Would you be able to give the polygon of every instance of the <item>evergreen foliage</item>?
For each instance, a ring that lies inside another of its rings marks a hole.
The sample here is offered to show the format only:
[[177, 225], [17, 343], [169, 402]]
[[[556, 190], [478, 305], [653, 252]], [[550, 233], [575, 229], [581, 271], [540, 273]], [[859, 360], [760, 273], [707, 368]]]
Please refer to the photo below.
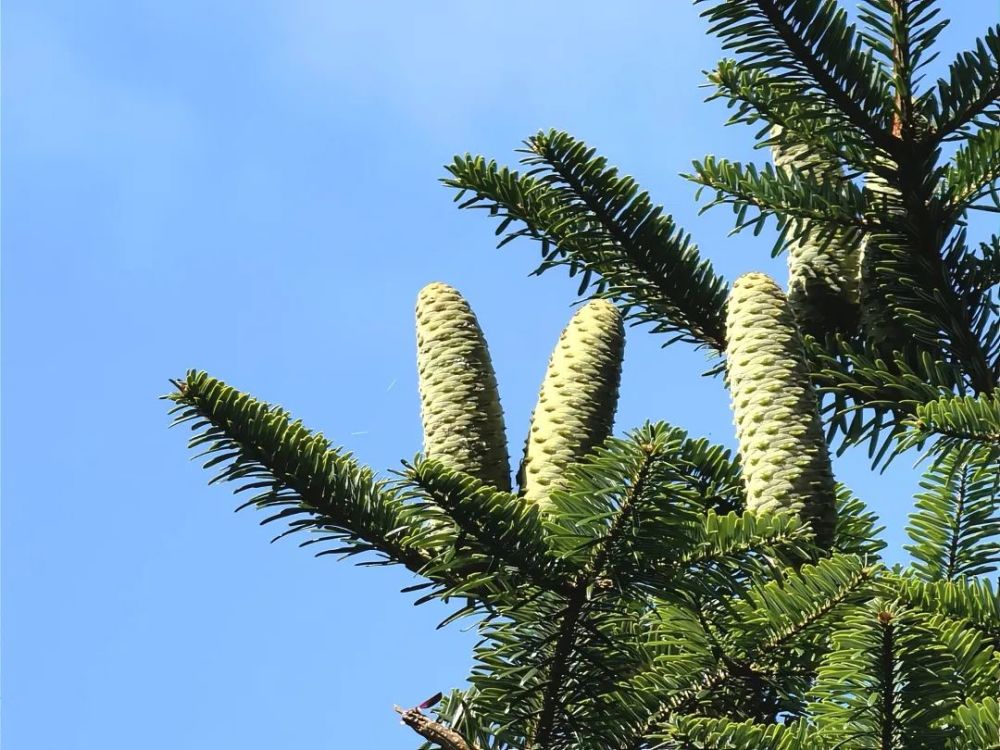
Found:
[[[266, 516], [320, 552], [407, 567], [419, 580], [408, 591], [452, 604], [449, 620], [471, 617], [480, 636], [469, 681], [436, 704], [397, 710], [427, 746], [453, 750], [1000, 750], [1000, 597], [995, 578], [1000, 558], [1000, 236], [971, 241], [966, 219], [970, 211], [1000, 212], [1000, 26], [993, 26], [935, 82], [925, 77], [943, 21], [939, 0], [861, 0], [856, 22], [836, 0], [695, 0], [730, 55], [709, 76], [713, 97], [730, 105], [730, 123], [749, 125], [776, 161], [757, 167], [707, 155], [689, 175], [712, 205], [732, 205], [738, 230], [777, 225], [776, 252], [789, 251], [789, 298], [762, 273], [742, 277], [730, 288], [668, 214], [593, 149], [563, 132], [537, 133], [526, 141], [518, 171], [479, 156], [456, 157], [444, 181], [464, 208], [484, 208], [499, 221], [500, 245], [524, 236], [541, 243], [541, 272], [563, 266], [591, 301], [573, 319], [549, 366], [517, 488], [511, 487], [497, 387], [481, 332], [467, 303], [445, 284], [425, 289], [418, 308], [418, 346], [426, 451], [385, 480], [284, 412], [194, 370], [166, 397], [217, 482], [229, 482]], [[623, 342], [622, 318], [706, 350], [731, 389], [740, 448], [738, 457], [675, 426], [649, 423], [620, 436], [611, 436]], [[877, 520], [829, 471], [828, 445], [841, 452], [865, 443], [875, 467], [905, 453], [925, 458], [924, 478], [908, 528], [912, 565], [890, 569], [880, 560]]]

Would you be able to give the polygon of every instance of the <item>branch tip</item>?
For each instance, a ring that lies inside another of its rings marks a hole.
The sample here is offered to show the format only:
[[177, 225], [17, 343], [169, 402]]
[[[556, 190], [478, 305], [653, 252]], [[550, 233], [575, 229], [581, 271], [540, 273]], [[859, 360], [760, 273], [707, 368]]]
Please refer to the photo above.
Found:
[[403, 709], [397, 705], [393, 710], [401, 716], [401, 722], [408, 726], [425, 739], [436, 744], [443, 750], [480, 750], [466, 741], [457, 732], [423, 715], [417, 707]]

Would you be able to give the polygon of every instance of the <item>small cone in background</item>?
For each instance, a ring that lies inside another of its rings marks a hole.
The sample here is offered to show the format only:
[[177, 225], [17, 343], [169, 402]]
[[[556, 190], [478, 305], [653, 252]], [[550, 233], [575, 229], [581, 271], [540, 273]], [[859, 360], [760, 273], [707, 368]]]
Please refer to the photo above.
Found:
[[[891, 268], [893, 261], [892, 245], [902, 245], [903, 239], [889, 230], [882, 232], [876, 230], [865, 238], [862, 248], [859, 266], [859, 281], [860, 319], [862, 332], [877, 352], [889, 362], [893, 361], [893, 352], [903, 349], [907, 337], [905, 327], [894, 314], [891, 305], [891, 286], [888, 282], [894, 277]], [[864, 189], [870, 212], [877, 216], [900, 216], [905, 213], [901, 193], [884, 178], [874, 174], [867, 174]]]
[[730, 294], [727, 310], [727, 377], [730, 390], [749, 510], [764, 512], [792, 511], [798, 514], [813, 527], [818, 543], [827, 550], [831, 546], [836, 516], [834, 478], [818, 412], [816, 395], [810, 382], [802, 345], [788, 301], [776, 283], [764, 273], [748, 273], [736, 280]]
[[450, 468], [467, 473], [503, 491], [511, 490], [509, 462], [503, 416], [495, 375], [485, 340], [476, 318], [466, 300], [451, 285], [435, 282], [423, 287], [418, 296], [416, 310], [418, 372], [424, 440], [424, 452], [427, 457], [439, 460]]
[[551, 492], [558, 487], [568, 468], [594, 450], [611, 435], [617, 403], [624, 346], [624, 326], [621, 314], [613, 304], [604, 300], [592, 300], [578, 310], [562, 333], [550, 360], [533, 415], [520, 474], [521, 489], [526, 500], [538, 504], [541, 509], [547, 509]]
[[859, 274], [860, 300], [860, 320], [863, 333], [878, 354], [891, 363], [893, 359], [893, 353], [902, 349], [906, 339], [905, 328], [893, 313], [888, 301], [891, 290], [885, 282], [885, 268], [892, 260], [884, 238], [876, 235], [867, 236], [863, 244]]
[[[818, 337], [832, 332], [853, 330], [858, 321], [858, 280], [861, 237], [858, 231], [841, 229], [825, 237], [805, 219], [792, 224], [791, 233], [804, 232], [801, 236], [789, 242], [786, 250], [789, 274], [788, 299], [797, 320], [804, 331]], [[776, 143], [771, 146], [775, 168], [792, 173], [804, 173], [816, 179], [829, 181], [844, 177], [839, 164], [805, 145], [784, 145]], [[775, 126], [771, 135], [779, 136], [782, 128]]]

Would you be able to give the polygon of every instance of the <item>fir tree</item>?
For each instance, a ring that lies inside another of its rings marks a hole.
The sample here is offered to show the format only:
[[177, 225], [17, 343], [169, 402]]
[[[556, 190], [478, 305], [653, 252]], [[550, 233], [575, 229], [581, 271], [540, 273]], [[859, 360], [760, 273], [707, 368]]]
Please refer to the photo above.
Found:
[[[328, 552], [405, 566], [419, 577], [422, 599], [464, 602], [453, 616], [473, 618], [481, 636], [468, 686], [399, 713], [429, 746], [447, 750], [670, 749], [723, 750], [984, 750], [1000, 748], [1000, 600], [994, 575], [1000, 560], [1000, 235], [972, 241], [965, 225], [969, 211], [1000, 212], [1000, 26], [993, 26], [935, 82], [921, 78], [943, 24], [936, 0], [863, 0], [856, 22], [833, 0], [697, 0], [709, 26], [733, 55], [709, 74], [715, 96], [731, 106], [730, 122], [750, 125], [778, 163], [755, 166], [705, 156], [690, 175], [714, 204], [733, 205], [738, 229], [760, 231], [771, 218], [790, 257], [789, 300], [772, 279], [754, 273], [729, 287], [670, 216], [591, 148], [563, 132], [541, 132], [526, 140], [520, 172], [477, 156], [456, 157], [445, 180], [463, 207], [486, 207], [500, 222], [501, 244], [520, 237], [541, 242], [544, 272], [559, 266], [581, 277], [580, 293], [598, 299], [580, 312], [553, 357], [539, 405], [556, 420], [528, 445], [520, 486], [511, 488], [495, 379], [475, 317], [457, 292], [442, 285], [425, 292], [418, 317], [426, 449], [396, 479], [384, 479], [285, 413], [201, 372], [191, 371], [167, 397], [221, 481], [233, 482], [251, 505]], [[621, 318], [706, 350], [731, 389], [740, 456], [660, 422], [611, 436], [622, 342]], [[866, 442], [875, 467], [904, 452], [926, 454], [926, 472], [908, 529], [913, 565], [892, 570], [881, 562], [875, 518], [829, 471], [828, 445], [842, 451]]]

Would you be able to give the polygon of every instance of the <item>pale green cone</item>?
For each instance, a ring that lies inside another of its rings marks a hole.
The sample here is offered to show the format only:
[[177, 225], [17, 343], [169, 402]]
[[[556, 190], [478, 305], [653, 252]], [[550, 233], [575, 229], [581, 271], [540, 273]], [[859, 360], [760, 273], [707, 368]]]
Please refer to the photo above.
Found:
[[532, 418], [521, 470], [521, 488], [527, 501], [537, 503], [541, 509], [547, 508], [552, 490], [558, 487], [568, 468], [591, 452], [611, 435], [617, 403], [624, 344], [624, 327], [621, 314], [613, 304], [604, 300], [592, 300], [579, 309], [564, 330], [551, 357]]
[[[874, 173], [865, 174], [864, 191], [867, 203], [866, 218], [877, 227], [868, 234], [863, 245], [859, 267], [860, 322], [865, 338], [892, 367], [895, 352], [904, 351], [909, 340], [906, 324], [894, 312], [891, 302], [894, 283], [900, 274], [896, 267], [901, 259], [914, 253], [906, 240], [893, 225], [905, 220], [907, 210], [900, 190], [886, 179]], [[917, 112], [915, 118], [915, 135], [919, 138], [928, 134], [928, 120]], [[880, 154], [875, 157], [880, 166], [892, 167], [894, 163], [888, 156]], [[898, 111], [893, 121], [893, 133], [899, 135], [902, 131]]]
[[465, 472], [503, 491], [511, 490], [509, 462], [502, 409], [500, 403], [496, 379], [485, 340], [476, 318], [466, 300], [451, 286], [437, 282], [425, 286], [418, 295], [416, 313], [418, 369], [425, 456], [439, 460], [451, 468]]
[[[799, 323], [805, 331], [819, 337], [828, 332], [853, 330], [858, 318], [858, 268], [861, 243], [857, 231], [841, 230], [829, 237], [822, 237], [819, 231], [810, 231], [809, 222], [803, 221], [792, 225], [792, 234], [804, 229], [802, 236], [789, 242], [786, 250], [789, 274], [788, 300]], [[776, 169], [797, 173], [806, 173], [817, 179], [833, 179], [844, 176], [838, 164], [804, 145], [783, 146], [776, 143], [771, 148]], [[771, 129], [774, 135], [780, 134], [780, 128], [776, 127]]]
[[[886, 266], [892, 264], [892, 258], [885, 245], [894, 239], [891, 233], [880, 234], [877, 230], [865, 238], [862, 248], [859, 269], [860, 322], [866, 338], [880, 354], [890, 360], [893, 352], [902, 348], [906, 340], [905, 326], [895, 317], [887, 299], [891, 292], [891, 271], [887, 271]], [[867, 174], [864, 189], [871, 216], [900, 215], [905, 211], [899, 191], [883, 178], [873, 174]]]
[[866, 338], [879, 354], [891, 360], [893, 352], [901, 349], [906, 340], [905, 328], [893, 314], [891, 308], [887, 302], [887, 295], [891, 293], [891, 289], [886, 283], [884, 270], [878, 270], [890, 259], [886, 251], [872, 235], [863, 242], [859, 275], [860, 301], [860, 318], [861, 326]]
[[778, 285], [764, 273], [748, 273], [737, 279], [730, 293], [727, 310], [727, 371], [749, 511], [762, 512], [790, 511], [798, 514], [812, 525], [819, 544], [827, 549], [831, 544], [835, 518], [835, 492], [831, 465], [818, 413], [816, 396], [810, 381], [801, 342], [789, 304]]

